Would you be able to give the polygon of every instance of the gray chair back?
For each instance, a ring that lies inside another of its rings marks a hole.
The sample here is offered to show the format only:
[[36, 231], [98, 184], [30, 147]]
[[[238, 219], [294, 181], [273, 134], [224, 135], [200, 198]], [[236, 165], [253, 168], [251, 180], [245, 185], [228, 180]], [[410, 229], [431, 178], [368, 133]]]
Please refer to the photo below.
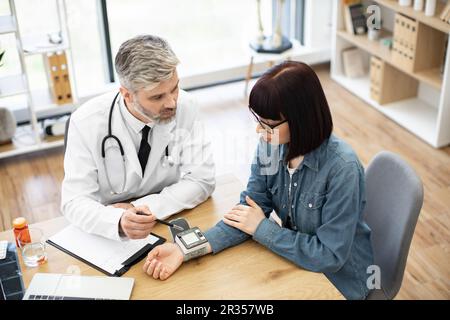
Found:
[[367, 201], [364, 215], [367, 223], [373, 232], [371, 236], [374, 253], [374, 264], [380, 267], [381, 279], [381, 290], [373, 290], [366, 299], [393, 299], [397, 294], [401, 286], [409, 250], [416, 224], [423, 202], [423, 185], [421, 180], [410, 166], [397, 155], [391, 152], [384, 151], [377, 154], [366, 169], [366, 193]]

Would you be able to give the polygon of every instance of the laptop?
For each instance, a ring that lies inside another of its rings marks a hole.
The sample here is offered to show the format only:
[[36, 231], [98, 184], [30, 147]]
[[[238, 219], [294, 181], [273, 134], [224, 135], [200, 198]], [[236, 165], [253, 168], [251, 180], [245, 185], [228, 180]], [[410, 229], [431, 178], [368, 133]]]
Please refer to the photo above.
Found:
[[34, 276], [24, 296], [23, 300], [129, 300], [130, 298], [134, 283], [134, 278], [97, 276], [83, 276], [67, 274], [59, 274], [37, 273]]

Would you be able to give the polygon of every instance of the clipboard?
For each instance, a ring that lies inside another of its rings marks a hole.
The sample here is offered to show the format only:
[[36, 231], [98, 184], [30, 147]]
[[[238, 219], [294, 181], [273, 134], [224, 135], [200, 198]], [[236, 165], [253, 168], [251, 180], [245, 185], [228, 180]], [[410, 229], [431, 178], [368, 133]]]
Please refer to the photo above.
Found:
[[[121, 262], [121, 268], [118, 268], [113, 272], [107, 270], [103, 267], [94, 262], [87, 258], [68, 249], [64, 246], [50, 239], [49, 238], [46, 242], [51, 245], [69, 255], [79, 260], [97, 270], [109, 276], [119, 277], [126, 273], [132, 266], [142, 260], [147, 254], [150, 251], [155, 247], [159, 245], [164, 243], [166, 239], [158, 235], [151, 233], [150, 235], [156, 238], [155, 242], [146, 244], [137, 251], [135, 252], [125, 260]], [[94, 239], [99, 236], [97, 236], [86, 234], [86, 236]], [[110, 240], [111, 241], [116, 242], [118, 246], [121, 244], [119, 241]], [[107, 238], [102, 241], [110, 241]], [[95, 248], [95, 242], [91, 245]], [[72, 225], [70, 228], [74, 228]], [[115, 250], [112, 247], [111, 250]], [[78, 232], [83, 232], [81, 231], [75, 231]]]

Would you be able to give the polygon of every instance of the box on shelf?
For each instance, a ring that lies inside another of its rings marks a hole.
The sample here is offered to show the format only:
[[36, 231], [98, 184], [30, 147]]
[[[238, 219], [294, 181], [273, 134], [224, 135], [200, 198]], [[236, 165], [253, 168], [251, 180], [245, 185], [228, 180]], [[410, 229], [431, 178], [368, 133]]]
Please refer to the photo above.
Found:
[[430, 69], [439, 68], [444, 54], [445, 40], [447, 35], [442, 32], [422, 23], [398, 13], [395, 14], [393, 41], [392, 57], [393, 63], [403, 69], [412, 72], [416, 72]]
[[346, 29], [350, 34], [357, 35], [364, 34], [368, 31], [366, 20], [367, 20], [365, 14], [363, 4], [359, 1], [346, 1], [350, 3], [344, 5], [344, 16], [346, 25]]
[[351, 47], [353, 48], [348, 48], [342, 51], [343, 66], [344, 70], [346, 76], [350, 78], [356, 78], [365, 76], [367, 73], [367, 66], [364, 65], [363, 53], [360, 48]]
[[417, 96], [418, 88], [418, 81], [410, 76], [393, 67], [378, 57], [372, 56], [370, 64], [370, 88], [371, 98], [376, 101], [381, 105]]

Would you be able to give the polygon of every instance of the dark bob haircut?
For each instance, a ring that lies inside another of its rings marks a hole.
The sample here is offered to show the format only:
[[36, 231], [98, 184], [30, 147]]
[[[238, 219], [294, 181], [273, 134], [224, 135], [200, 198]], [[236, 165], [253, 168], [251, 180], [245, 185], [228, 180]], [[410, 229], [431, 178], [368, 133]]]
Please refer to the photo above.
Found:
[[305, 63], [289, 61], [275, 66], [265, 72], [252, 89], [249, 99], [249, 106], [259, 117], [270, 120], [278, 120], [287, 119], [290, 132], [290, 141], [286, 161], [308, 153], [320, 146], [332, 134], [333, 124], [330, 109], [321, 85], [316, 73]]

